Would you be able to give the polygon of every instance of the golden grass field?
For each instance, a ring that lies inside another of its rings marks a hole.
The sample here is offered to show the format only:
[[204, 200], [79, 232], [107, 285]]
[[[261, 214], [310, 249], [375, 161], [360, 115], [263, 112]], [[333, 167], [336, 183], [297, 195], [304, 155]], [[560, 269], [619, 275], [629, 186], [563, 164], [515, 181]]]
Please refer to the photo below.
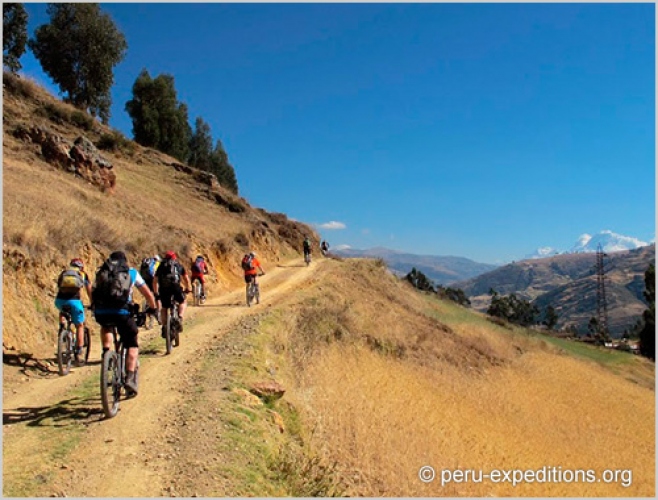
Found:
[[[307, 291], [306, 298], [291, 305], [296, 315], [282, 314], [276, 327], [269, 328], [274, 352], [285, 353], [292, 367], [287, 380], [295, 388], [291, 398], [302, 415], [305, 427], [313, 431], [309, 438], [327, 463], [336, 463], [337, 474], [346, 494], [360, 496], [653, 496], [655, 492], [655, 403], [653, 364], [637, 357], [630, 361], [639, 364], [645, 386], [627, 380], [604, 365], [574, 357], [546, 343], [538, 336], [506, 330], [484, 320], [482, 316], [447, 302], [424, 298], [371, 262], [336, 263], [317, 280], [322, 287]], [[509, 482], [466, 482], [441, 485], [441, 470], [539, 469], [545, 466], [572, 470], [583, 469], [602, 474], [607, 470], [631, 471], [631, 477], [619, 474], [617, 484], [575, 482], [525, 483], [514, 486]], [[427, 485], [418, 479], [419, 468], [432, 465], [440, 478]]]

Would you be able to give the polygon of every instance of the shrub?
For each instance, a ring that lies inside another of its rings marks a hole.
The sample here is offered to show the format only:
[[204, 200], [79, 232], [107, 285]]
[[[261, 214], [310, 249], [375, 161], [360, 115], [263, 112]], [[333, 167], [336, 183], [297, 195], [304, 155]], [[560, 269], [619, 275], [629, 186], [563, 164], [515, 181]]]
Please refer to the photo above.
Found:
[[47, 103], [36, 109], [37, 114], [46, 118], [58, 124], [63, 124], [70, 121], [70, 114], [68, 110], [62, 106], [54, 103]]
[[89, 131], [93, 129], [94, 123], [94, 119], [89, 115], [82, 111], [76, 110], [71, 113], [69, 121], [74, 125], [85, 130]]
[[37, 85], [32, 81], [11, 73], [9, 72], [3, 72], [3, 81], [4, 87], [7, 92], [21, 97], [34, 98], [37, 93]]
[[106, 133], [102, 134], [96, 145], [100, 150], [115, 151], [123, 151], [132, 154], [135, 152], [135, 144], [120, 133], [120, 132], [114, 131], [111, 133]]

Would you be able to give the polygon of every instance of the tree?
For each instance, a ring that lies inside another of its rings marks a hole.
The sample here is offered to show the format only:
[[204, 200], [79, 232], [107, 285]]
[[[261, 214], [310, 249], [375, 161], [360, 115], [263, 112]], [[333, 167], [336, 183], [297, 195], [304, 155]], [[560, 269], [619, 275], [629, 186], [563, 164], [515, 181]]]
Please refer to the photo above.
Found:
[[444, 287], [441, 285], [437, 285], [437, 294], [441, 297], [455, 302], [465, 307], [470, 307], [471, 302], [466, 295], [463, 290], [458, 288]]
[[558, 320], [558, 316], [553, 307], [549, 305], [546, 310], [545, 313], [544, 325], [550, 330], [553, 330], [556, 325]]
[[66, 99], [77, 107], [90, 111], [95, 116], [99, 116], [105, 124], [109, 121], [111, 100], [110, 91], [114, 80], [113, 69], [124, 57], [127, 49], [127, 44], [124, 36], [117, 28], [109, 15], [102, 13], [98, 4], [72, 3], [50, 3], [47, 10], [51, 22], [37, 28], [34, 38], [27, 43], [44, 70], [60, 88], [62, 92], [67, 93]]
[[423, 291], [427, 291], [434, 292], [434, 288], [430, 280], [420, 271], [417, 271], [415, 267], [405, 276], [405, 279], [411, 283], [416, 289]]
[[539, 313], [537, 306], [525, 300], [518, 297], [514, 294], [507, 296], [500, 296], [495, 290], [491, 289], [489, 293], [492, 297], [490, 305], [487, 312], [490, 316], [499, 317], [505, 319], [510, 322], [522, 326], [528, 326], [536, 323], [536, 317]]
[[141, 145], [157, 149], [176, 158], [181, 161], [187, 162], [189, 154], [189, 146], [191, 131], [188, 121], [187, 105], [178, 102], [173, 76], [164, 74], [152, 79], [147, 70], [143, 69], [133, 84], [133, 99], [127, 102], [125, 108], [132, 120], [134, 140]]
[[27, 29], [28, 15], [23, 5], [19, 3], [5, 3], [3, 6], [3, 65], [7, 67], [11, 72], [15, 73], [20, 70], [22, 66], [19, 60], [25, 51], [28, 38]]
[[211, 159], [213, 151], [213, 141], [210, 127], [201, 117], [197, 117], [195, 124], [195, 129], [190, 139], [189, 146], [189, 164], [194, 167], [206, 171], [211, 171], [212, 164]]
[[213, 151], [210, 159], [211, 163], [211, 170], [216, 176], [220, 184], [236, 194], [238, 194], [238, 186], [234, 168], [229, 162], [227, 153], [226, 153], [220, 140], [218, 138], [214, 151]]
[[655, 325], [655, 267], [652, 263], [645, 272], [645, 287], [644, 296], [650, 306], [643, 313], [644, 326], [640, 333], [640, 353], [644, 356], [655, 361], [655, 338], [656, 334]]

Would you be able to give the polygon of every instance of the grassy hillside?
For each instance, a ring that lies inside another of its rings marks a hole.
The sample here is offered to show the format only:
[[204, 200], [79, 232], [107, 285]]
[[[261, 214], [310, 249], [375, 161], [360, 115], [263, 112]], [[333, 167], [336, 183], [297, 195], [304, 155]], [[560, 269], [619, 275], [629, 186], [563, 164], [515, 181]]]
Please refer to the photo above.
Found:
[[[373, 261], [348, 260], [327, 265], [316, 276], [317, 286], [302, 290], [284, 306], [271, 312], [260, 326], [262, 356], [288, 388], [284, 401], [294, 409], [286, 414], [295, 427], [300, 445], [316, 462], [315, 474], [299, 487], [306, 496], [320, 485], [320, 496], [335, 492], [352, 496], [631, 496], [654, 495], [655, 448], [654, 367], [649, 361], [624, 353], [613, 353], [588, 346], [578, 346], [582, 352], [571, 352], [571, 346], [553, 345], [551, 340], [518, 328], [507, 329], [490, 323], [483, 315], [414, 291]], [[481, 483], [424, 484], [418, 480], [418, 469], [426, 464], [440, 469], [538, 469], [545, 466], [602, 471], [609, 469], [633, 469], [632, 485], [558, 483], [521, 485]]]
[[128, 141], [118, 151], [100, 151], [113, 163], [117, 176], [117, 184], [114, 194], [106, 194], [82, 179], [46, 162], [38, 146], [14, 136], [15, 131], [35, 126], [42, 126], [71, 141], [82, 134], [97, 144], [103, 136], [113, 132], [72, 107], [59, 101], [34, 83], [5, 74], [5, 90], [3, 96], [3, 320], [3, 345], [42, 355], [51, 354], [57, 317], [53, 302], [56, 291], [55, 280], [62, 267], [74, 256], [81, 256], [92, 271], [115, 249], [125, 249], [131, 263], [136, 264], [145, 256], [171, 249], [177, 251], [185, 263], [199, 253], [207, 255], [211, 272], [209, 294], [217, 294], [240, 282], [239, 258], [248, 248], [255, 249], [266, 266], [299, 252], [304, 233], [319, 238], [310, 227], [288, 220], [286, 216], [251, 207], [247, 201], [220, 187], [214, 189], [196, 180], [194, 169], [189, 174], [174, 168], [180, 163], [171, 157]]

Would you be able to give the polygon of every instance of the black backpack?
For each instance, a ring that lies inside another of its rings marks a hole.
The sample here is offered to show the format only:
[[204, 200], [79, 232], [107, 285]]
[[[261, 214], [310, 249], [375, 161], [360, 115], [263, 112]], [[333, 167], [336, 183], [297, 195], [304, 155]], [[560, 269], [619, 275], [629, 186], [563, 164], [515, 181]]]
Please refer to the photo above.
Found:
[[153, 278], [154, 258], [147, 257], [143, 259], [140, 267], [139, 272], [143, 279], [147, 280], [151, 280]]
[[250, 271], [254, 269], [252, 261], [253, 259], [250, 254], [246, 254], [243, 258], [241, 264], [242, 268], [246, 271]]
[[95, 287], [92, 293], [92, 298], [95, 304], [101, 306], [122, 309], [127, 305], [130, 297], [131, 283], [129, 267], [126, 261], [118, 261], [107, 259], [96, 273], [96, 282]]
[[196, 259], [192, 265], [192, 271], [198, 274], [204, 273], [201, 266], [201, 263], [204, 262], [202, 259]]
[[159, 285], [164, 287], [168, 287], [180, 283], [180, 276], [179, 267], [177, 261], [173, 259], [165, 259], [160, 265], [157, 272]]

